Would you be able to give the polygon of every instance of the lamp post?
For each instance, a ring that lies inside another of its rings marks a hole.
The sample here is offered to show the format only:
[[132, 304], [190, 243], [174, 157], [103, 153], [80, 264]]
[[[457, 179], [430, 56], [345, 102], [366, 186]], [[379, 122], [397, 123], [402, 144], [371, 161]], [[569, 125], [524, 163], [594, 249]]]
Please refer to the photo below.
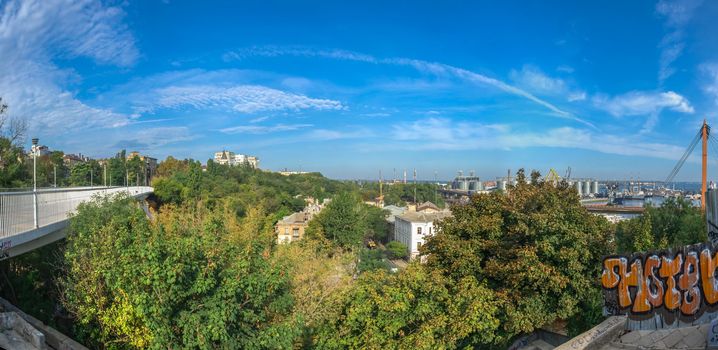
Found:
[[38, 214], [37, 191], [36, 170], [37, 156], [37, 152], [39, 140], [38, 138], [32, 138], [33, 163], [33, 192], [34, 222], [35, 228], [39, 228], [38, 221]]
[[57, 176], [56, 171], [57, 165], [55, 164], [53, 165], [54, 177], [54, 187], [57, 188], [57, 179], [56, 174]]

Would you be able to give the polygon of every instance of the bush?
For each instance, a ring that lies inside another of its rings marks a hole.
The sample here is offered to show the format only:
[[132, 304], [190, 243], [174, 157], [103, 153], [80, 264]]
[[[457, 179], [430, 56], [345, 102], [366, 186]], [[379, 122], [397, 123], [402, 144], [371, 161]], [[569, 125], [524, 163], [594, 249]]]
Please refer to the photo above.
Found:
[[386, 249], [389, 254], [390, 258], [395, 259], [402, 259], [408, 257], [408, 247], [401, 242], [397, 241], [392, 241], [387, 244]]

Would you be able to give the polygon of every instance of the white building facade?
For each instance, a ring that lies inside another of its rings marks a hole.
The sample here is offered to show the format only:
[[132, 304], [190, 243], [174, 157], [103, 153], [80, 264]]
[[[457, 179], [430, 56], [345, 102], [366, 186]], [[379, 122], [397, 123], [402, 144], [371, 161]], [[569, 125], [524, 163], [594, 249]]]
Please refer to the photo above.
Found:
[[410, 211], [395, 217], [394, 230], [394, 239], [404, 244], [408, 247], [408, 255], [411, 260], [415, 259], [419, 254], [419, 250], [427, 238], [435, 234], [435, 230], [434, 223], [451, 215], [450, 211], [441, 211], [429, 213], [417, 212]]
[[234, 152], [223, 150], [223, 151], [215, 153], [214, 158], [215, 163], [223, 165], [237, 166], [246, 164], [258, 170], [259, 166], [259, 158], [255, 156], [251, 156], [242, 154], [235, 154]]

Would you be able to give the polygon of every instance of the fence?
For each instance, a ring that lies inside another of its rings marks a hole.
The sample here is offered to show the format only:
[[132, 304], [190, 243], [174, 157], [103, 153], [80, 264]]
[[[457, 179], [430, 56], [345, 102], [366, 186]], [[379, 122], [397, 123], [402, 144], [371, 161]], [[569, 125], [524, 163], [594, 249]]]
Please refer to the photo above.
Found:
[[125, 192], [133, 196], [145, 193], [152, 192], [152, 187], [135, 186], [133, 187], [82, 187], [55, 189], [42, 189], [35, 192], [31, 191], [15, 192], [0, 192], [0, 238], [8, 237], [67, 219], [69, 214], [75, 211], [77, 207], [81, 202], [89, 200], [96, 195], [105, 195]]

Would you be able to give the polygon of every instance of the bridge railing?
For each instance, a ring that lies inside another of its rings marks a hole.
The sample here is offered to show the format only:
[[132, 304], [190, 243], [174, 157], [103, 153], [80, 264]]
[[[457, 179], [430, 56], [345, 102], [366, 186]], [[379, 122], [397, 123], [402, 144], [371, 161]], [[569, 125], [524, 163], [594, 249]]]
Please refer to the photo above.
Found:
[[[132, 187], [84, 187], [49, 189], [39, 189], [35, 192], [31, 191], [15, 192], [0, 192], [0, 238], [8, 237], [67, 219], [69, 214], [75, 211], [78, 205], [83, 202], [92, 199], [93, 196], [119, 193], [123, 192], [132, 195], [137, 195], [152, 192], [152, 187], [134, 186]], [[35, 213], [37, 213], [37, 223], [35, 219]]]

